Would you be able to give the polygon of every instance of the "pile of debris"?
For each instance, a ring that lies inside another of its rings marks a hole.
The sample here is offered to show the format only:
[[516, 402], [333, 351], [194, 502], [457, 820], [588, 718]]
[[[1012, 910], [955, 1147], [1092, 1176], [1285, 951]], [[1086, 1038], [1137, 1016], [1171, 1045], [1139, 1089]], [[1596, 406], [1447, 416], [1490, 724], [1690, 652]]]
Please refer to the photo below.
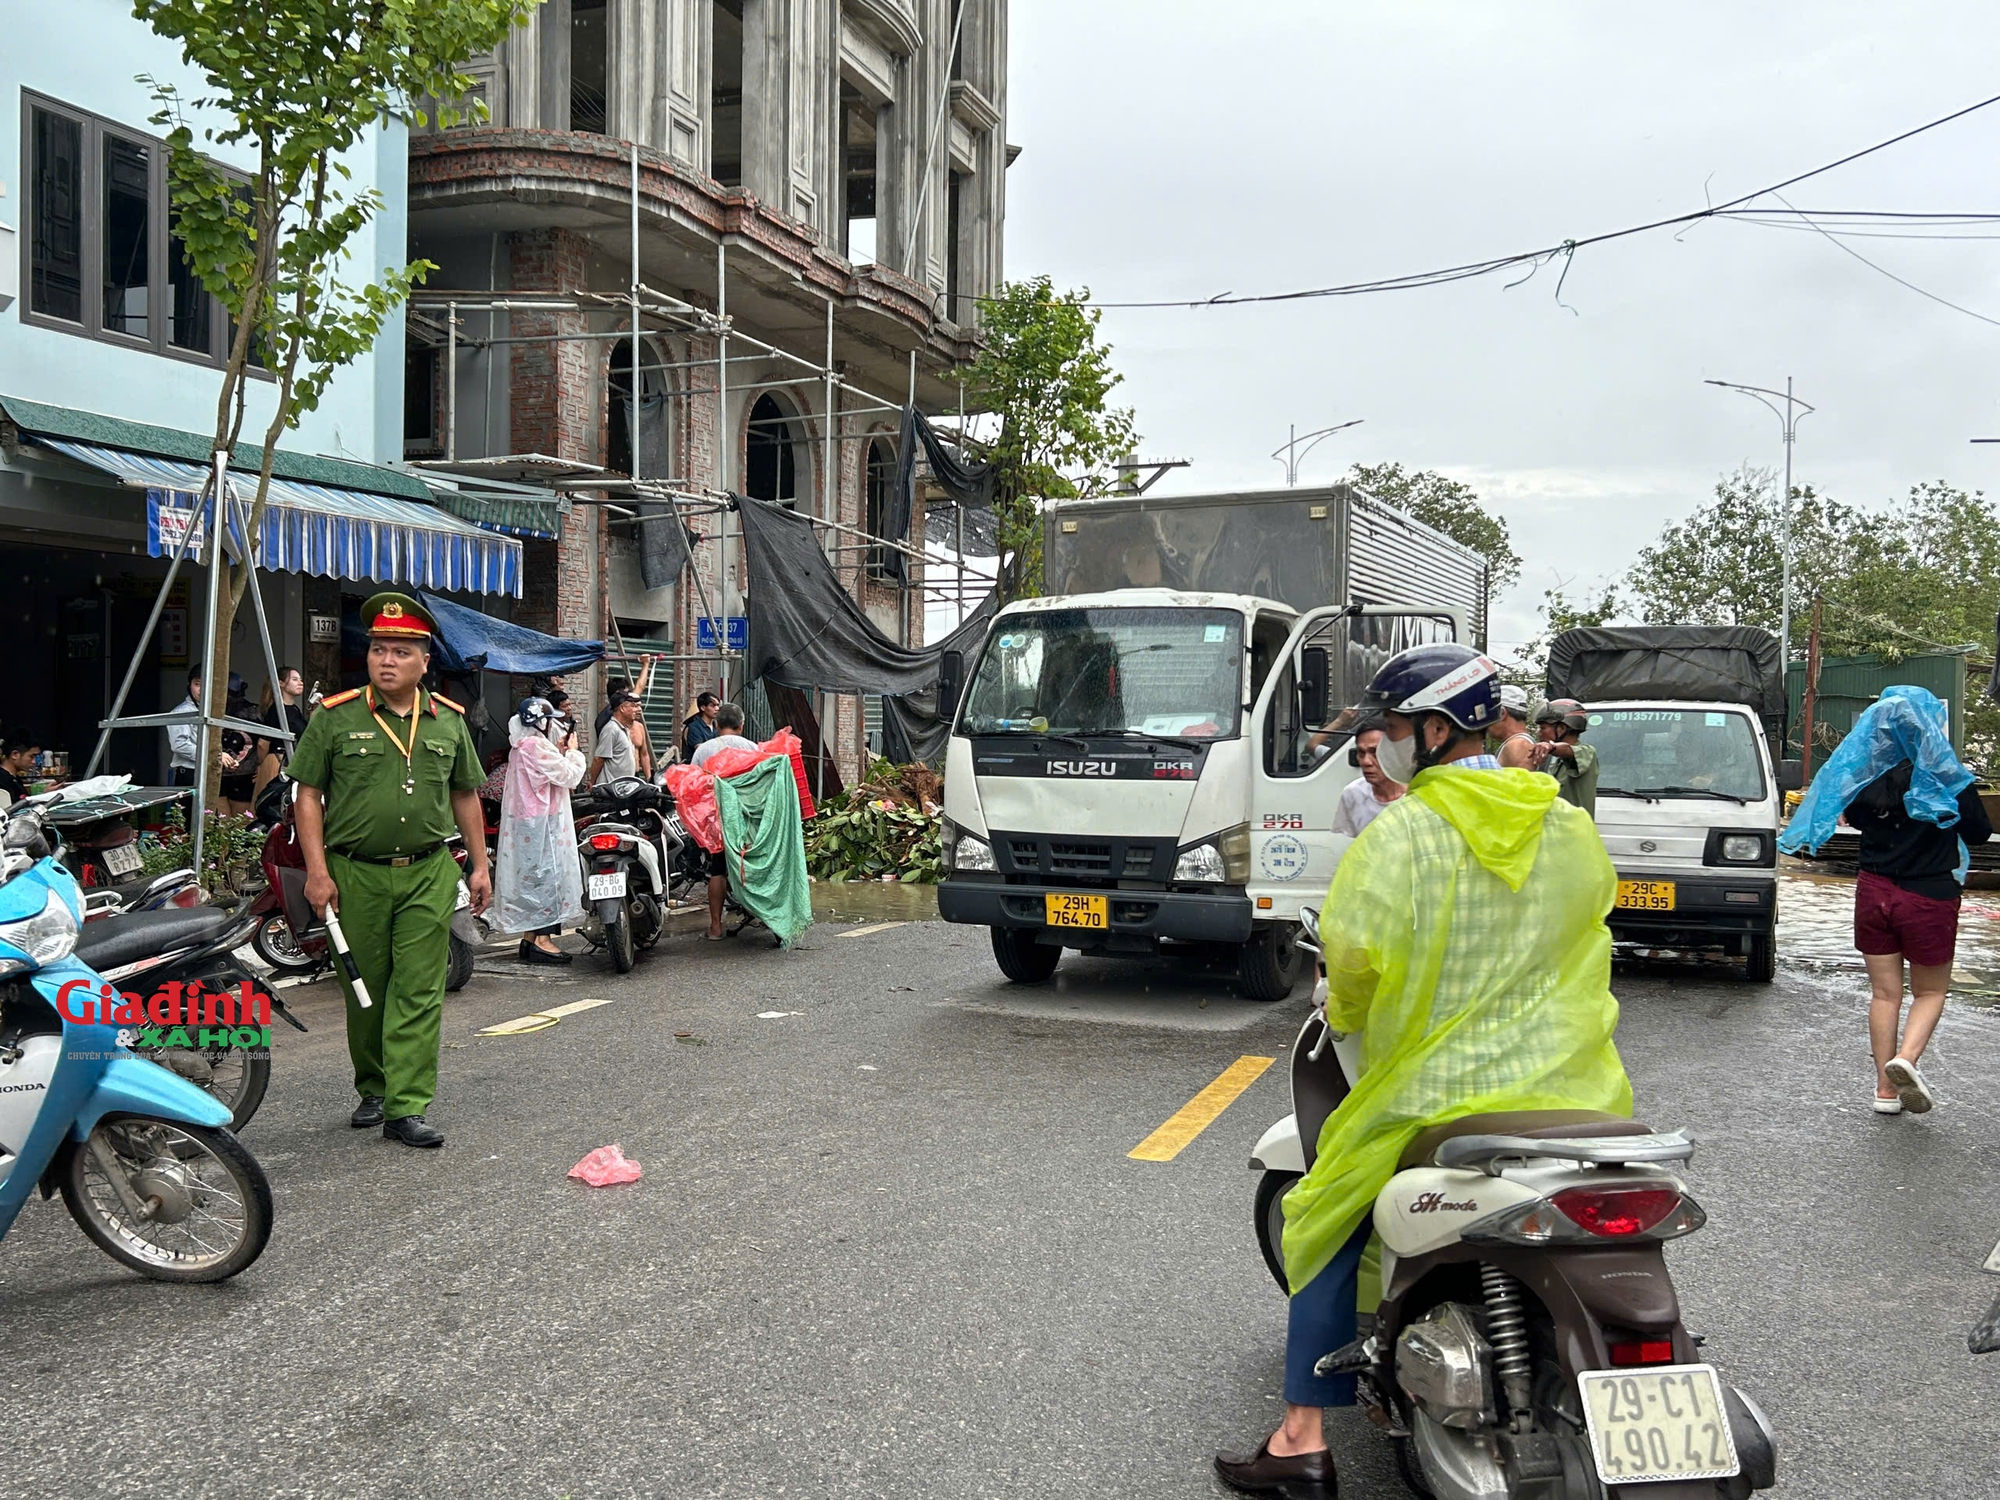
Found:
[[936, 883], [942, 871], [941, 814], [943, 778], [921, 761], [899, 766], [878, 758], [860, 782], [824, 803], [804, 828], [809, 872], [816, 879], [838, 882], [867, 880]]

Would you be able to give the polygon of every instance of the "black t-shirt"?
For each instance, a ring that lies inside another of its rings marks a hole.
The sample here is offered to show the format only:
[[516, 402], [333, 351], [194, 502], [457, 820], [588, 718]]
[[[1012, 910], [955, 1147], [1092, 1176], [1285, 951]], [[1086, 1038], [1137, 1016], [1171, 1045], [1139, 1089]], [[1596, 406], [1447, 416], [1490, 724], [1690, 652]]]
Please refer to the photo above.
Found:
[[1864, 787], [1845, 811], [1847, 820], [1861, 834], [1859, 869], [1890, 879], [1901, 888], [1926, 897], [1949, 900], [1957, 898], [1962, 890], [1953, 875], [1959, 860], [1959, 840], [1969, 845], [1987, 843], [1994, 831], [1975, 787], [1969, 786], [1958, 796], [1959, 822], [1949, 829], [1909, 816], [1903, 803], [1912, 781], [1912, 766], [1907, 760]]
[[[306, 715], [297, 705], [285, 705], [275, 702], [261, 714], [261, 721], [275, 728], [282, 727], [288, 728], [295, 737], [290, 743], [278, 740], [265, 741], [279, 757], [281, 764], [288, 761], [292, 749], [297, 743], [296, 737], [303, 734], [306, 723]], [[285, 716], [282, 723], [278, 716], [281, 710]]]
[[28, 795], [27, 785], [10, 771], [0, 768], [0, 792], [5, 792], [13, 802], [19, 802]]

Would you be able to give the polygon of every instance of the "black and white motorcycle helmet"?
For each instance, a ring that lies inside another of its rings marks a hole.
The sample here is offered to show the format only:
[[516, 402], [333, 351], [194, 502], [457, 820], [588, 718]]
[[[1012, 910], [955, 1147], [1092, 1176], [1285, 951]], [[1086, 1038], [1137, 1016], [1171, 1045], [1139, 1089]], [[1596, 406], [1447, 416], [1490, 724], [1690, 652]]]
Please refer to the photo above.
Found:
[[1497, 719], [1500, 703], [1499, 666], [1488, 657], [1463, 643], [1441, 642], [1412, 647], [1392, 657], [1372, 678], [1359, 706], [1366, 710], [1413, 715], [1429, 712], [1440, 713], [1464, 730], [1483, 730]]

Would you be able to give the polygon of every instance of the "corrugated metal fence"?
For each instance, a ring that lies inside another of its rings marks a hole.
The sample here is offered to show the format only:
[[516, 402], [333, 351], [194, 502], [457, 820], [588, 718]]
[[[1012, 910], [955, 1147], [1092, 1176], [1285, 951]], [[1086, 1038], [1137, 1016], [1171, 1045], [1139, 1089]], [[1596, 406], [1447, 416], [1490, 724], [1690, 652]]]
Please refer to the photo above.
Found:
[[[1951, 740], [1955, 750], [1964, 748], [1963, 706], [1967, 688], [1965, 655], [1940, 653], [1908, 656], [1892, 664], [1877, 656], [1831, 657], [1822, 659], [1815, 709], [1815, 767], [1824, 763], [1827, 754], [1847, 733], [1857, 716], [1890, 685], [1905, 684], [1926, 688], [1948, 704]], [[1790, 664], [1789, 684], [1791, 755], [1797, 755], [1802, 744], [1805, 665], [1801, 660]]]

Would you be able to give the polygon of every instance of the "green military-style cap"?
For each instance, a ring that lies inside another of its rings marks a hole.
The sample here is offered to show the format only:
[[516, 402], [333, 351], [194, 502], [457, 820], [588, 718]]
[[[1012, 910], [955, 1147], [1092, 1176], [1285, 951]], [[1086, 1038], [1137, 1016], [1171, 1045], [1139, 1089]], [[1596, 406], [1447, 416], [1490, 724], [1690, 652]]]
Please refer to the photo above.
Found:
[[401, 592], [386, 591], [370, 597], [362, 606], [360, 616], [370, 637], [408, 641], [428, 647], [435, 631], [435, 620], [429, 611], [415, 599]]

